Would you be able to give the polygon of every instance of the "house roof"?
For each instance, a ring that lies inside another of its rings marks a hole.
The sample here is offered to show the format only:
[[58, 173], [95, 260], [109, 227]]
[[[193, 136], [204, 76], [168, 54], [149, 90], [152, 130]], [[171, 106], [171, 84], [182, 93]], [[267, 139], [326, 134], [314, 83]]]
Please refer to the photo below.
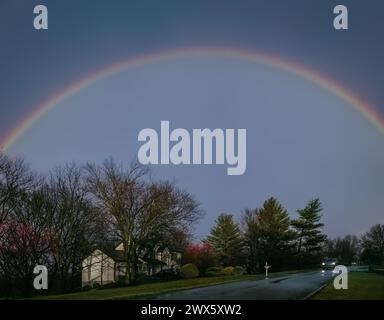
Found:
[[[102, 249], [96, 249], [91, 253], [90, 254], [91, 256], [94, 252], [99, 251], [112, 259], [116, 262], [124, 262], [126, 261], [126, 257], [124, 255], [123, 247], [123, 243], [121, 243], [113, 249], [112, 248], [108, 249], [100, 250]], [[153, 258], [147, 256], [140, 259], [148, 264], [157, 265], [165, 265], [166, 263], [157, 259]], [[181, 253], [178, 251], [170, 250], [167, 246], [161, 245], [159, 245], [156, 247], [154, 252], [161, 252], [161, 253], [167, 250], [171, 253]]]
[[110, 255], [112, 259], [116, 262], [122, 262], [126, 261], [126, 258], [124, 256], [124, 252], [122, 251], [112, 251]]

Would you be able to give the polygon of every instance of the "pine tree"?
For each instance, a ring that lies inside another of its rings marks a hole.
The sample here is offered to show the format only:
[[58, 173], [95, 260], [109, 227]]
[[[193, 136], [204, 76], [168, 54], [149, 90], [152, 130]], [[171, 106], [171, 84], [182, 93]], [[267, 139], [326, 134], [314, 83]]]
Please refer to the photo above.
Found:
[[259, 230], [259, 245], [259, 266], [261, 270], [265, 262], [268, 262], [274, 270], [278, 270], [287, 267], [290, 258], [292, 242], [294, 234], [290, 229], [290, 219], [287, 211], [276, 199], [272, 197], [265, 201], [262, 208], [257, 211]]
[[313, 199], [308, 202], [307, 206], [303, 209], [297, 210], [299, 217], [297, 220], [293, 220], [291, 223], [297, 234], [297, 256], [298, 266], [301, 267], [304, 265], [313, 265], [319, 263], [321, 256], [321, 252], [323, 245], [326, 240], [326, 236], [319, 230], [325, 225], [320, 222], [322, 216], [320, 213], [322, 210], [321, 202], [317, 199]]
[[242, 264], [243, 254], [243, 246], [242, 239], [240, 231], [238, 224], [233, 221], [233, 216], [230, 214], [220, 214], [215, 222], [216, 224], [211, 230], [210, 236], [208, 236], [207, 241], [212, 247], [217, 254], [219, 263], [223, 266], [234, 266]]

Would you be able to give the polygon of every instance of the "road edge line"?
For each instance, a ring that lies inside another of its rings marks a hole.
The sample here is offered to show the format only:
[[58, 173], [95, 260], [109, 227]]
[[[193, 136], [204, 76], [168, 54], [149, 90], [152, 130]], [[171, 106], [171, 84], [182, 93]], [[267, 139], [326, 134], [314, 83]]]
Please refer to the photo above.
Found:
[[329, 282], [323, 285], [319, 288], [315, 290], [303, 298], [303, 300], [307, 300], [323, 289], [329, 284]]

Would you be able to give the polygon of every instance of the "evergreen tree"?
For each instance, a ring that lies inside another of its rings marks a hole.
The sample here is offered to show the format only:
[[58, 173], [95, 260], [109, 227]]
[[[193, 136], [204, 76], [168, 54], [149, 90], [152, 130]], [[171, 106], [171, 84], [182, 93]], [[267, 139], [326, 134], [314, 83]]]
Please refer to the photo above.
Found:
[[321, 202], [317, 199], [313, 199], [308, 202], [307, 206], [303, 209], [297, 210], [299, 217], [297, 220], [293, 220], [291, 223], [297, 234], [297, 257], [298, 267], [302, 267], [304, 265], [314, 265], [319, 263], [321, 258], [321, 251], [326, 240], [326, 237], [320, 229], [325, 225], [320, 222], [322, 216], [320, 213], [322, 210]]
[[230, 214], [220, 214], [216, 221], [215, 220], [216, 225], [211, 229], [211, 232], [207, 239], [207, 241], [212, 247], [217, 254], [219, 263], [223, 266], [232, 266], [241, 265], [243, 258], [243, 246], [242, 239], [240, 231], [238, 224], [233, 221], [233, 216]]
[[244, 239], [246, 251], [246, 264], [247, 272], [251, 274], [257, 274], [260, 270], [259, 260], [260, 256], [259, 254], [260, 244], [260, 229], [258, 215], [258, 208], [254, 209], [245, 209], [245, 213], [243, 217], [243, 224], [245, 228], [244, 233]]
[[262, 271], [265, 263], [272, 265], [273, 270], [277, 270], [289, 267], [291, 254], [292, 242], [294, 238], [294, 234], [290, 229], [290, 220], [287, 210], [274, 198], [272, 197], [265, 201], [262, 208], [253, 210], [247, 209], [244, 221], [246, 228], [245, 235], [248, 251], [248, 270], [251, 272]]
[[384, 224], [378, 224], [371, 227], [370, 231], [363, 235], [361, 241], [363, 251], [361, 259], [366, 263], [373, 264], [377, 264], [384, 265]]
[[[292, 242], [294, 235], [290, 229], [290, 219], [287, 210], [273, 197], [265, 201], [263, 206], [259, 211], [259, 216], [261, 231], [261, 239], [260, 246], [262, 250], [262, 260], [269, 263], [276, 270], [288, 267], [291, 250]], [[264, 261], [259, 262], [264, 263]]]

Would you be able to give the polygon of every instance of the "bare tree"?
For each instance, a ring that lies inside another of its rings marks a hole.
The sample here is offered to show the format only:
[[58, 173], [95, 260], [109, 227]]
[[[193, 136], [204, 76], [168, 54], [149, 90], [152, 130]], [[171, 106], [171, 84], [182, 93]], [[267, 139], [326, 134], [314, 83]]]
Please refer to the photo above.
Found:
[[52, 237], [52, 268], [51, 277], [55, 284], [57, 290], [61, 291], [70, 289], [77, 285], [80, 280], [82, 264], [82, 259], [97, 247], [104, 238], [108, 225], [104, 219], [103, 213], [94, 206], [88, 198], [81, 169], [74, 164], [70, 164], [63, 167], [56, 168], [51, 174], [47, 186], [45, 195], [50, 211], [46, 213], [50, 220], [49, 231]]
[[146, 168], [135, 163], [131, 164], [129, 168], [125, 169], [109, 158], [102, 167], [91, 164], [86, 165], [88, 187], [99, 208], [109, 214], [123, 245], [127, 269], [125, 282], [131, 282], [135, 280], [139, 258], [148, 248], [156, 243], [164, 241], [170, 233], [182, 230], [187, 231], [201, 215], [199, 205], [193, 197], [185, 191], [178, 189], [172, 184], [168, 182], [152, 182], [145, 179], [148, 172]]
[[0, 154], [0, 224], [3, 224], [17, 205], [17, 200], [20, 195], [31, 190], [35, 187], [37, 182], [36, 175], [32, 173], [22, 159], [18, 158], [12, 159], [1, 153]]
[[361, 245], [363, 250], [362, 253], [362, 260], [368, 263], [373, 264], [377, 264], [384, 265], [384, 225], [377, 224], [377, 225], [372, 226], [370, 230], [362, 236], [361, 241]]
[[1, 154], [0, 161], [0, 288], [0, 294], [27, 295], [31, 292], [33, 280], [33, 269], [35, 265], [42, 264], [48, 267], [51, 291], [66, 291], [79, 286], [82, 270], [82, 261], [97, 248], [104, 249], [114, 247], [117, 241], [123, 242], [127, 268], [127, 281], [135, 280], [139, 258], [158, 244], [175, 244], [175, 235], [188, 234], [192, 225], [200, 215], [199, 206], [192, 196], [168, 182], [151, 182], [148, 178], [146, 168], [134, 164], [125, 171], [111, 160], [105, 162], [104, 166], [87, 165], [85, 171], [74, 164], [56, 168], [49, 176], [42, 178], [31, 172], [21, 159], [9, 159]]
[[358, 262], [359, 256], [361, 250], [359, 240], [356, 235], [347, 235], [344, 237], [338, 237], [334, 239], [327, 239], [323, 249], [325, 254], [329, 257], [337, 258], [339, 264], [349, 265], [353, 262]]
[[[23, 208], [24, 212], [23, 216], [19, 216], [17, 220], [13, 220], [9, 219], [3, 226], [0, 231], [0, 267], [3, 273], [4, 278], [8, 283], [10, 294], [30, 295], [32, 289], [33, 269], [36, 265], [44, 265], [48, 266], [49, 262], [50, 248], [50, 235], [44, 230], [45, 218], [42, 211], [39, 210], [39, 201], [40, 195], [34, 193], [29, 195], [28, 199], [24, 199]], [[29, 219], [24, 219], [27, 215]]]
[[47, 261], [47, 257], [49, 246], [47, 239], [47, 235], [44, 229], [47, 221], [41, 206], [42, 203], [40, 190], [41, 184], [41, 179], [31, 172], [21, 159], [12, 159], [0, 154], [0, 275], [1, 289], [10, 294], [28, 294], [32, 288], [33, 269], [36, 264], [41, 264]]

